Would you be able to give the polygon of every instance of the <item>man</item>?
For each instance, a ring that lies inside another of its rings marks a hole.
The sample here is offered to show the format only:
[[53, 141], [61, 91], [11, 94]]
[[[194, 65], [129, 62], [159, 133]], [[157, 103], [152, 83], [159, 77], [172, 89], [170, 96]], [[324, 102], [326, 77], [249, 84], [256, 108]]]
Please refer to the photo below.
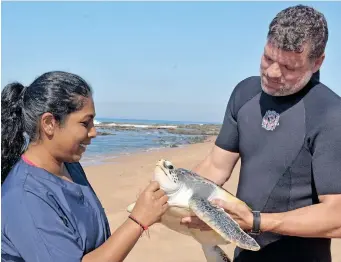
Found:
[[[227, 106], [223, 125], [214, 147], [205, 160], [196, 167], [196, 172], [220, 185], [228, 180], [237, 161], [241, 157], [241, 168], [237, 196], [248, 204], [252, 210], [241, 204], [232, 204], [217, 200], [213, 203], [224, 208], [240, 225], [243, 229], [251, 234], [262, 247], [260, 251], [255, 252], [235, 248], [235, 261], [258, 261], [285, 262], [331, 261], [330, 247], [331, 239], [341, 237], [341, 98], [319, 81], [319, 70], [325, 57], [325, 49], [328, 38], [328, 30], [326, 20], [322, 14], [310, 7], [299, 5], [282, 10], [271, 22], [260, 67], [260, 77], [250, 77], [240, 82], [233, 91]], [[182, 219], [189, 227], [205, 228], [203, 222], [194, 217]]]

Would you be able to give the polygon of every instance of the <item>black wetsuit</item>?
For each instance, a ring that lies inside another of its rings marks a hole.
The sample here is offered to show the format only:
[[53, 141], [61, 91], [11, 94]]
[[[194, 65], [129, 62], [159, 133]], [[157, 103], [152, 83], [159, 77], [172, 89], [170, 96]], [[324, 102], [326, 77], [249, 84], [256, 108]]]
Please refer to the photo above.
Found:
[[[226, 150], [239, 153], [241, 158], [241, 168], [237, 196], [248, 204], [252, 209], [267, 213], [283, 212], [311, 205], [318, 203], [318, 195], [333, 194], [341, 194], [341, 98], [314, 77], [299, 93], [283, 97], [276, 97], [268, 95], [261, 90], [260, 77], [250, 77], [239, 83], [233, 91], [226, 110], [223, 126], [216, 141], [217, 146]], [[330, 247], [331, 239], [290, 237], [266, 232], [254, 237], [262, 248], [256, 252], [235, 248], [235, 261], [269, 261], [273, 262], [316, 261], [320, 262], [331, 261]]]

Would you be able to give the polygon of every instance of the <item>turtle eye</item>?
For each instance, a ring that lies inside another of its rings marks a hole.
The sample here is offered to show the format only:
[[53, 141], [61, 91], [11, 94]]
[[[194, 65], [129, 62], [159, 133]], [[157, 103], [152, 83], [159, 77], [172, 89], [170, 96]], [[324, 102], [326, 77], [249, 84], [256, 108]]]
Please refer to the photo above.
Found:
[[166, 161], [164, 163], [164, 167], [168, 169], [173, 170], [174, 168], [172, 164]]

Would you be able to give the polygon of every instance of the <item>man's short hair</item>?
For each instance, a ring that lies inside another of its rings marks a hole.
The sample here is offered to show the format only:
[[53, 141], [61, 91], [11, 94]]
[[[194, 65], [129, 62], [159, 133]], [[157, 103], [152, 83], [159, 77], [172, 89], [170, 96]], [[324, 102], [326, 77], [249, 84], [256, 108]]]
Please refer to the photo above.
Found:
[[324, 52], [328, 39], [328, 29], [327, 22], [323, 14], [314, 9], [314, 8], [302, 5], [299, 5], [287, 8], [278, 13], [269, 25], [269, 29], [267, 37], [269, 42], [281, 49], [287, 51], [302, 52], [305, 44], [307, 43], [310, 49], [309, 52], [309, 58], [314, 59], [319, 58]]

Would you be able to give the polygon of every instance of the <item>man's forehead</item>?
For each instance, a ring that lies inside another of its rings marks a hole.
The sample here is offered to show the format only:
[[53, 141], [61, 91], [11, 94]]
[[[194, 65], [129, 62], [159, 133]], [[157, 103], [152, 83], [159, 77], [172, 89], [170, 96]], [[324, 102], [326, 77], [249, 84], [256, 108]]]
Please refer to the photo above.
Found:
[[277, 47], [274, 45], [268, 42], [265, 47], [265, 54], [268, 56], [273, 60], [282, 64], [289, 65], [297, 66], [298, 67], [303, 65], [307, 59], [308, 48], [306, 44], [305, 47], [304, 45], [303, 52], [299, 53], [292, 51], [286, 51]]

